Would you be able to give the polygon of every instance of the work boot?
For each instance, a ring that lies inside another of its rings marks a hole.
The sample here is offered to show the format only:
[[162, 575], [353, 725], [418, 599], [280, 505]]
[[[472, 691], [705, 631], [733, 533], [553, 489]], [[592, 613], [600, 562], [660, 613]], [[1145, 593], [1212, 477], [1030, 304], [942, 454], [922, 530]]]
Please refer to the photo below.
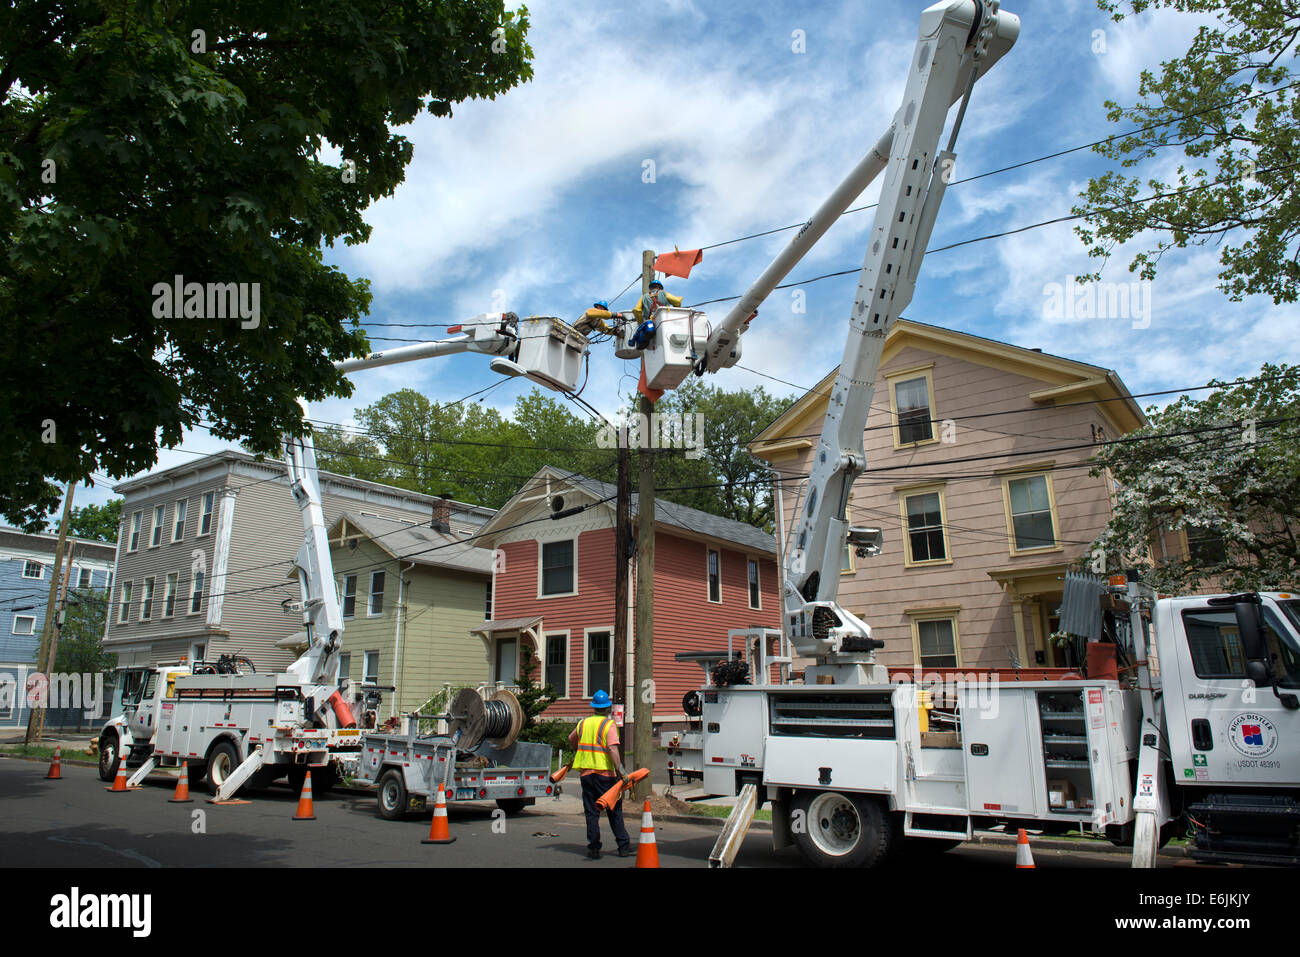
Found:
[[601, 855], [599, 849], [593, 849], [589, 848], [586, 855], [587, 859], [595, 860], [599, 860]]
[[634, 852], [631, 845], [620, 848], [618, 851], [618, 857], [623, 858], [633, 856]]

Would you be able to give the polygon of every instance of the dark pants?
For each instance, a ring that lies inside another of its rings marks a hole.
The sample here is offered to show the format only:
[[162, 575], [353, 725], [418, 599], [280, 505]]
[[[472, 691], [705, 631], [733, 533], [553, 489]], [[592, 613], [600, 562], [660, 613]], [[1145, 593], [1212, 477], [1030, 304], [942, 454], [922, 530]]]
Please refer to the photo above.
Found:
[[[581, 777], [583, 804], [586, 823], [588, 849], [599, 851], [601, 847], [600, 820], [600, 809], [597, 805], [597, 801], [607, 790], [618, 782], [618, 777], [593, 774]], [[607, 814], [608, 820], [619, 850], [629, 848], [631, 843], [623, 821], [622, 804], [621, 799]]]

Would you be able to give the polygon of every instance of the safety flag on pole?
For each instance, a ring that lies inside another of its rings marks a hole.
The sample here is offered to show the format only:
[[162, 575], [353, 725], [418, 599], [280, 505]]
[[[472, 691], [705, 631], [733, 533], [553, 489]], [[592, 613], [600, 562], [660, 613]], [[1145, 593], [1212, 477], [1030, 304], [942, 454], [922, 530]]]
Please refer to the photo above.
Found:
[[655, 258], [654, 269], [666, 275], [687, 279], [692, 268], [702, 261], [702, 250], [696, 249], [661, 254]]
[[651, 403], [657, 402], [660, 397], [664, 394], [663, 390], [652, 389], [648, 386], [647, 381], [644, 358], [643, 357], [637, 390], [649, 399]]

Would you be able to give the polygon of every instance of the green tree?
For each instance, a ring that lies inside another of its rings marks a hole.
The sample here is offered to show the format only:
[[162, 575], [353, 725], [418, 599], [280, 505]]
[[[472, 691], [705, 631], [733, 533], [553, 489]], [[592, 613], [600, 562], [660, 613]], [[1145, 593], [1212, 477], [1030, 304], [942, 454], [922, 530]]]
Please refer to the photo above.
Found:
[[83, 538], [115, 543], [118, 537], [121, 520], [122, 499], [112, 499], [102, 506], [90, 505], [73, 508], [69, 522], [69, 534]]
[[[1300, 9], [1278, 0], [1099, 0], [1099, 7], [1119, 21], [1127, 15], [1158, 8], [1213, 15], [1217, 23], [1200, 28], [1185, 55], [1161, 64], [1159, 75], [1147, 69], [1141, 72], [1138, 104], [1129, 107], [1107, 100], [1108, 119], [1141, 131], [1098, 144], [1095, 151], [1128, 169], [1179, 150], [1186, 158], [1170, 182], [1111, 171], [1091, 180], [1074, 212], [1088, 217], [1076, 230], [1092, 256], [1106, 259], [1118, 245], [1134, 239], [1147, 246], [1128, 266], [1144, 278], [1154, 278], [1162, 256], [1171, 249], [1211, 244], [1220, 249], [1220, 286], [1234, 301], [1254, 293], [1270, 295], [1277, 303], [1295, 301], [1300, 290], [1300, 200], [1295, 169], [1300, 151], [1300, 101], [1296, 95]], [[1156, 235], [1153, 248], [1146, 239], [1147, 232]]]
[[[27, 0], [0, 6], [0, 236], [0, 338], [22, 347], [0, 350], [0, 382], [37, 384], [0, 392], [0, 514], [29, 528], [59, 504], [54, 479], [79, 482], [97, 470], [118, 478], [153, 466], [160, 446], [178, 445], [186, 429], [209, 421], [212, 433], [275, 454], [282, 431], [303, 431], [298, 397], [314, 400], [352, 393], [332, 362], [369, 351], [359, 322], [372, 300], [366, 280], [350, 278], [323, 261], [323, 244], [364, 242], [370, 233], [361, 215], [373, 200], [393, 194], [413, 156], [411, 142], [392, 131], [425, 111], [442, 117], [466, 99], [493, 98], [531, 77], [527, 8], [508, 12], [502, 0], [320, 0], [310, 3], [213, 4], [199, 0]], [[178, 275], [186, 283], [243, 284], [248, 315], [211, 319], [216, 306], [186, 296], [183, 315], [166, 319], [167, 289]], [[318, 158], [332, 144], [342, 153], [338, 166]]]
[[[103, 641], [109, 596], [107, 591], [73, 589], [66, 604], [64, 624], [60, 632], [53, 669], [55, 673], [90, 675], [109, 673], [116, 667], [118, 655], [106, 652]], [[84, 713], [77, 708], [77, 730], [80, 730]]]
[[[1202, 400], [1183, 396], [1163, 410], [1149, 410], [1150, 425], [1102, 449], [1093, 475], [1108, 469], [1117, 484], [1113, 517], [1093, 547], [1122, 561], [1153, 551], [1152, 583], [1162, 590], [1178, 593], [1213, 583], [1230, 590], [1297, 587], [1300, 582], [1300, 525], [1295, 504], [1300, 500], [1300, 366], [1264, 364], [1258, 377], [1238, 384], [1212, 383], [1219, 388]], [[1158, 529], [1185, 530], [1192, 539], [1204, 543], [1188, 558], [1162, 555], [1150, 545]]]

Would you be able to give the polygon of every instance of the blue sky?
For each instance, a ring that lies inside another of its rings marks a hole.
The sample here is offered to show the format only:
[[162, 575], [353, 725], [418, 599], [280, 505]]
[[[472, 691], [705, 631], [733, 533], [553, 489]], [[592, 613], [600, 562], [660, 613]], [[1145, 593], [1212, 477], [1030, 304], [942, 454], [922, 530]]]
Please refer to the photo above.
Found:
[[[535, 78], [497, 100], [460, 105], [451, 120], [423, 116], [402, 130], [416, 150], [404, 184], [366, 214], [374, 232], [366, 246], [327, 249], [327, 260], [374, 283], [371, 323], [454, 323], [492, 309], [575, 318], [593, 299], [613, 297], [638, 274], [641, 250], [697, 247], [805, 220], [885, 129], [898, 106], [924, 3], [907, 0], [802, 3], [677, 0], [633, 6], [577, 0], [530, 2]], [[1218, 265], [1214, 249], [1167, 255], [1151, 291], [1151, 319], [1146, 329], [1124, 319], [1065, 321], [1044, 316], [1045, 288], [1095, 266], [1068, 222], [930, 255], [923, 266], [908, 317], [1114, 368], [1134, 393], [1181, 387], [1253, 372], [1264, 361], [1298, 361], [1300, 350], [1292, 333], [1300, 308], [1254, 299], [1234, 304], [1215, 288]], [[977, 86], [957, 145], [957, 179], [1075, 146], [1127, 129], [1105, 120], [1104, 100], [1134, 101], [1140, 71], [1184, 51], [1200, 20], [1166, 12], [1114, 23], [1089, 0], [1007, 0], [1023, 22], [1018, 44]], [[794, 392], [758, 373], [810, 387], [838, 362], [857, 278], [853, 275], [806, 285], [806, 313], [793, 312], [790, 290], [773, 293], [745, 338], [743, 365], [712, 378], [725, 387]], [[1089, 177], [1107, 168], [1099, 155], [1085, 151], [950, 188], [931, 242], [931, 248], [1067, 214]], [[407, 386], [440, 401], [456, 400], [495, 381], [484, 356], [467, 355], [357, 373], [354, 397], [311, 405], [312, 419], [352, 423], [354, 409]], [[709, 251], [688, 281], [667, 280], [688, 304], [741, 293], [790, 237], [785, 233]], [[790, 281], [861, 266], [872, 211], [846, 215], [791, 274]], [[637, 363], [617, 360], [608, 345], [593, 352], [584, 399], [608, 412], [635, 386]], [[158, 460], [166, 468], [227, 445], [198, 431]], [[507, 412], [532, 384], [514, 379], [489, 392], [483, 401]], [[441, 331], [369, 326], [376, 349]], [[77, 495], [78, 505], [111, 497], [109, 482]], [[1103, 278], [1130, 281], [1123, 249]], [[1143, 172], [1169, 177], [1172, 158]], [[655, 163], [655, 182], [642, 182], [647, 159]], [[806, 53], [794, 52], [794, 31], [803, 31]], [[875, 200], [874, 184], [858, 202]], [[632, 306], [633, 291], [616, 304]]]

